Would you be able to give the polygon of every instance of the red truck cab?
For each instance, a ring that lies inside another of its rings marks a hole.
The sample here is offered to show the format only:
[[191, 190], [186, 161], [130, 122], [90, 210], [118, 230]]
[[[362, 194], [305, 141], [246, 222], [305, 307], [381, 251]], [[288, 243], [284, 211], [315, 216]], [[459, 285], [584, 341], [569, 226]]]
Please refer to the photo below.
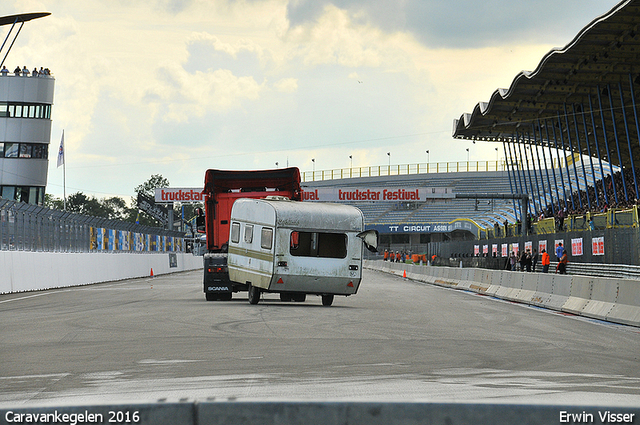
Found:
[[[243, 285], [229, 281], [226, 266], [226, 253], [229, 236], [231, 209], [236, 199], [243, 198], [261, 199], [270, 196], [283, 196], [296, 201], [301, 201], [300, 173], [297, 167], [279, 169], [247, 171], [236, 171], [212, 169], [207, 170], [205, 174], [204, 196], [205, 212], [205, 228], [207, 247], [207, 252], [204, 256], [204, 292], [207, 300], [230, 300], [233, 292], [247, 289]], [[221, 276], [220, 270], [224, 270], [226, 277]], [[211, 267], [215, 263], [217, 267]]]

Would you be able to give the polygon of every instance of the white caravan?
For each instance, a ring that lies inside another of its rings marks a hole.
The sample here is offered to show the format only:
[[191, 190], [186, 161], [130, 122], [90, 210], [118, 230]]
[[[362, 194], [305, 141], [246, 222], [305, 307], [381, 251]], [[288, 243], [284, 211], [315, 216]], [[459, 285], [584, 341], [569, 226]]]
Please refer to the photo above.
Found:
[[377, 244], [377, 231], [364, 232], [364, 220], [362, 212], [354, 207], [342, 204], [291, 201], [282, 197], [268, 197], [264, 199], [237, 199], [232, 207], [228, 257], [228, 268], [231, 281], [245, 285], [249, 292], [249, 303], [258, 304], [262, 292], [278, 292], [282, 301], [304, 301], [307, 294], [321, 295], [323, 305], [331, 305], [335, 295], [349, 296], [357, 292], [362, 274], [363, 240], [370, 250], [375, 251]]

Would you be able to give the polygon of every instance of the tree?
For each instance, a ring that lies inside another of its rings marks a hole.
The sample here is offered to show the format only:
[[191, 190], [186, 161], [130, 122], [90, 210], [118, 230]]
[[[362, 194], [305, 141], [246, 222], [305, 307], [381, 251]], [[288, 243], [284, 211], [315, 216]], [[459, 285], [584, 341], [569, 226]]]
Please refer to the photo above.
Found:
[[[155, 188], [166, 188], [170, 186], [169, 180], [165, 178], [160, 174], [154, 174], [146, 181], [134, 188], [136, 195], [142, 194], [150, 198], [155, 198]], [[164, 226], [166, 223], [161, 223], [145, 212], [137, 213], [138, 208], [137, 205], [137, 196], [132, 201], [134, 204], [136, 212], [133, 222], [137, 221], [141, 224], [151, 226]], [[130, 222], [131, 217], [129, 217]]]
[[[66, 207], [66, 211], [90, 216], [118, 220], [126, 220], [131, 214], [131, 209], [126, 206], [126, 202], [123, 198], [117, 197], [98, 199], [92, 196], [88, 196], [81, 192], [77, 192], [67, 197]], [[45, 206], [60, 210], [64, 210], [64, 200], [48, 195], [45, 198]]]
[[165, 178], [159, 174], [151, 175], [151, 176], [148, 180], [143, 183], [134, 189], [137, 195], [141, 193], [149, 197], [154, 198], [155, 196], [155, 188], [166, 188], [170, 186], [169, 180]]

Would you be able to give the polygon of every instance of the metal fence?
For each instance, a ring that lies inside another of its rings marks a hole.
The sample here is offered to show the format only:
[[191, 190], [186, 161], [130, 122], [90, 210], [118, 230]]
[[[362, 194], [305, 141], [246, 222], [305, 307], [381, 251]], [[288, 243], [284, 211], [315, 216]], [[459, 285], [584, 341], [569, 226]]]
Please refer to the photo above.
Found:
[[74, 252], [105, 251], [123, 252], [144, 251], [184, 251], [183, 233], [120, 221], [82, 215], [8, 200], [0, 199], [0, 251], [11, 250], [27, 251]]

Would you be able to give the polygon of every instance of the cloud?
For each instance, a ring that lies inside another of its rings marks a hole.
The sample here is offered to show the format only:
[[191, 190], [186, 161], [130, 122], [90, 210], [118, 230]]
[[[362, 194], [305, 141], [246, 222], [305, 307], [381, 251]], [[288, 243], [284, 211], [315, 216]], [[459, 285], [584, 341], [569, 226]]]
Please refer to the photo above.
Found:
[[293, 28], [320, 20], [328, 4], [348, 12], [356, 22], [369, 24], [389, 33], [401, 31], [411, 33], [424, 45], [433, 48], [457, 48], [484, 47], [498, 43], [521, 42], [553, 43], [559, 38], [569, 41], [578, 31], [598, 14], [604, 13], [616, 4], [616, 0], [569, 0], [561, 2], [553, 0], [539, 0], [534, 3], [527, 1], [498, 0], [476, 1], [407, 0], [400, 2], [393, 0], [380, 0], [372, 2], [367, 0], [296, 0], [288, 3], [287, 14]]
[[296, 91], [298, 87], [298, 80], [294, 78], [283, 78], [276, 82], [273, 86], [275, 90], [286, 93], [292, 93]]

